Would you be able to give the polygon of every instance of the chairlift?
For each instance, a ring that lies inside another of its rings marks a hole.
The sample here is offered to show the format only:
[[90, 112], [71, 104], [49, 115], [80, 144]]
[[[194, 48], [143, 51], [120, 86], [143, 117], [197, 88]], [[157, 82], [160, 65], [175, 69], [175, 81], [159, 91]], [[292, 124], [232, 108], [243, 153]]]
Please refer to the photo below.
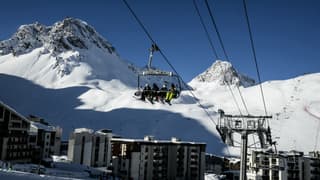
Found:
[[137, 87], [138, 91], [134, 94], [139, 96], [142, 93], [143, 87], [146, 84], [151, 85], [155, 83], [156, 84], [160, 87], [164, 85], [169, 89], [171, 85], [174, 85], [176, 89], [177, 93], [176, 93], [174, 98], [178, 98], [179, 95], [181, 90], [181, 82], [179, 76], [178, 76], [172, 72], [160, 70], [152, 67], [153, 53], [160, 50], [158, 46], [156, 44], [152, 44], [151, 48], [149, 49], [150, 53], [147, 66], [144, 70], [139, 73], [138, 74]]

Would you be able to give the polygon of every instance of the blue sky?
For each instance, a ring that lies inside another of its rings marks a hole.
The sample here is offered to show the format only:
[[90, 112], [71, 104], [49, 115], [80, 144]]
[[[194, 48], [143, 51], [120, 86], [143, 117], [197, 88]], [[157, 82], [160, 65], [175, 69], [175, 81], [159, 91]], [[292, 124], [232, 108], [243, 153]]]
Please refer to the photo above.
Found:
[[[316, 0], [247, 0], [248, 12], [251, 22], [259, 66], [261, 71], [261, 77], [263, 81], [285, 79], [306, 73], [320, 72], [320, 25], [319, 21], [320, 15], [320, 2]], [[3, 0], [0, 7], [0, 40], [8, 39], [21, 24], [29, 24], [37, 21], [46, 25], [51, 25], [55, 22], [69, 16], [81, 19], [87, 22], [116, 47], [116, 49], [122, 58], [130, 61], [137, 65], [142, 66], [147, 63], [148, 54], [147, 50], [151, 43], [141, 29], [121, 0], [94, 0], [88, 1], [64, 0], [30, 0], [26, 1], [16, 0]], [[150, 32], [160, 47], [181, 75], [185, 81], [189, 81], [198, 74], [202, 72], [214, 62], [215, 58], [211, 50], [191, 0], [127, 0]], [[245, 22], [242, 0], [209, 0], [214, 15], [231, 62], [238, 71], [257, 79], [256, 73], [249, 41], [248, 31]], [[214, 44], [218, 50], [219, 57], [224, 60], [222, 52], [203, 0], [197, 0], [200, 10], [204, 17]], [[165, 69], [169, 69], [160, 55], [155, 55], [154, 65]]]

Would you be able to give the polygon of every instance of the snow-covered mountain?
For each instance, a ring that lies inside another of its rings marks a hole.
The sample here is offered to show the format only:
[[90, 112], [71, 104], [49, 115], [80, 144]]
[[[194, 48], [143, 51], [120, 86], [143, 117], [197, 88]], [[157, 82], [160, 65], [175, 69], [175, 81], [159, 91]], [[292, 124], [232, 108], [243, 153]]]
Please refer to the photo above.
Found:
[[209, 83], [213, 82], [213, 83], [221, 85], [227, 85], [228, 82], [231, 85], [243, 86], [246, 87], [251, 86], [255, 84], [254, 80], [242, 74], [237, 72], [235, 68], [232, 65], [232, 64], [226, 61], [217, 60], [204, 72], [199, 75], [195, 78], [194, 78], [192, 82], [196, 81], [200, 82]]
[[[222, 154], [227, 152], [219, 137], [214, 125], [205, 113], [194, 100], [188, 91], [183, 91], [178, 99], [173, 100], [172, 106], [160, 103], [151, 104], [136, 99], [132, 97], [135, 91], [136, 73], [137, 67], [121, 59], [112, 45], [102, 37], [88, 24], [78, 19], [68, 18], [49, 27], [37, 23], [21, 26], [18, 31], [8, 40], [0, 42], [0, 100], [16, 109], [25, 115], [32, 114], [42, 117], [54, 125], [60, 125], [64, 130], [64, 137], [68, 137], [69, 133], [75, 128], [86, 127], [96, 129], [106, 128], [112, 129], [114, 133], [127, 137], [141, 138], [145, 135], [153, 135], [157, 138], [168, 139], [174, 136], [184, 140], [207, 142], [207, 152]], [[278, 137], [279, 149], [294, 149], [308, 151], [320, 147], [320, 142], [317, 136], [319, 124], [320, 108], [320, 73], [297, 77], [283, 81], [270, 81], [262, 84], [265, 93], [268, 113], [274, 117], [271, 123], [272, 133], [274, 138]], [[264, 114], [259, 88], [251, 79], [242, 75], [235, 70], [229, 62], [217, 61], [206, 71], [192, 80], [189, 85], [194, 89], [194, 93], [206, 109], [211, 114], [213, 119], [217, 118], [217, 110], [221, 108], [228, 114], [238, 113], [225, 82], [227, 80], [234, 90], [238, 84], [246, 101], [250, 114], [257, 115]], [[235, 92], [236, 99], [241, 102], [240, 96]]]
[[96, 79], [113, 80], [118, 80], [128, 85], [133, 85], [135, 81], [135, 75], [132, 71], [132, 65], [120, 59], [112, 45], [100, 35], [92, 27], [82, 20], [71, 18], [67, 18], [62, 21], [56, 23], [51, 26], [47, 26], [37, 23], [20, 26], [18, 30], [10, 39], [0, 42], [0, 47], [1, 63], [0, 72], [4, 73], [13, 74], [33, 81], [46, 87], [55, 88], [67, 87], [73, 85], [86, 84], [91, 81], [95, 81], [90, 84], [99, 84]]

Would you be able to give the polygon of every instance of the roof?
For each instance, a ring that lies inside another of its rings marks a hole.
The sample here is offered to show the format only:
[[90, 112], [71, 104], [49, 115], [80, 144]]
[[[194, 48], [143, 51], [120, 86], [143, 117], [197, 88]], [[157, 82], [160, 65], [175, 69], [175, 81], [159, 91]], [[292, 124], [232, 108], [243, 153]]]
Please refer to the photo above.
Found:
[[91, 129], [85, 128], [76, 128], [74, 131], [74, 133], [84, 133], [84, 132], [88, 133], [92, 133], [95, 132]]
[[162, 140], [150, 140], [138, 139], [134, 139], [118, 138], [112, 138], [111, 141], [126, 142], [130, 142], [134, 143], [133, 142], [149, 144], [174, 144], [191, 145], [206, 145], [206, 143], [200, 142], [194, 142], [182, 141], [178, 141]]
[[56, 128], [52, 126], [47, 125], [37, 122], [31, 122], [31, 125], [38, 129], [43, 129], [43, 130], [52, 132], [56, 131]]
[[8, 105], [1, 101], [0, 100], [0, 105], [1, 105], [13, 112], [19, 117], [27, 122], [31, 123], [30, 122], [30, 120], [29, 120], [24, 116], [19, 113], [14, 109], [12, 108]]

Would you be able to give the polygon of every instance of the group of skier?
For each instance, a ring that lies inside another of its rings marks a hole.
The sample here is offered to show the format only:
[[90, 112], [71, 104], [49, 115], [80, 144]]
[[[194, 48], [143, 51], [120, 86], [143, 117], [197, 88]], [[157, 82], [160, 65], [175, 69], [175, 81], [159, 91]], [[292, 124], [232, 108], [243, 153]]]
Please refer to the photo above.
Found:
[[155, 82], [154, 84], [153, 82], [152, 88], [148, 85], [150, 84], [146, 84], [141, 94], [141, 100], [145, 100], [146, 98], [153, 103], [153, 101], [159, 101], [164, 102], [164, 101], [170, 104], [170, 103], [172, 99], [177, 97], [179, 92], [174, 84], [171, 84], [171, 87], [168, 89], [165, 83], [160, 89]]

